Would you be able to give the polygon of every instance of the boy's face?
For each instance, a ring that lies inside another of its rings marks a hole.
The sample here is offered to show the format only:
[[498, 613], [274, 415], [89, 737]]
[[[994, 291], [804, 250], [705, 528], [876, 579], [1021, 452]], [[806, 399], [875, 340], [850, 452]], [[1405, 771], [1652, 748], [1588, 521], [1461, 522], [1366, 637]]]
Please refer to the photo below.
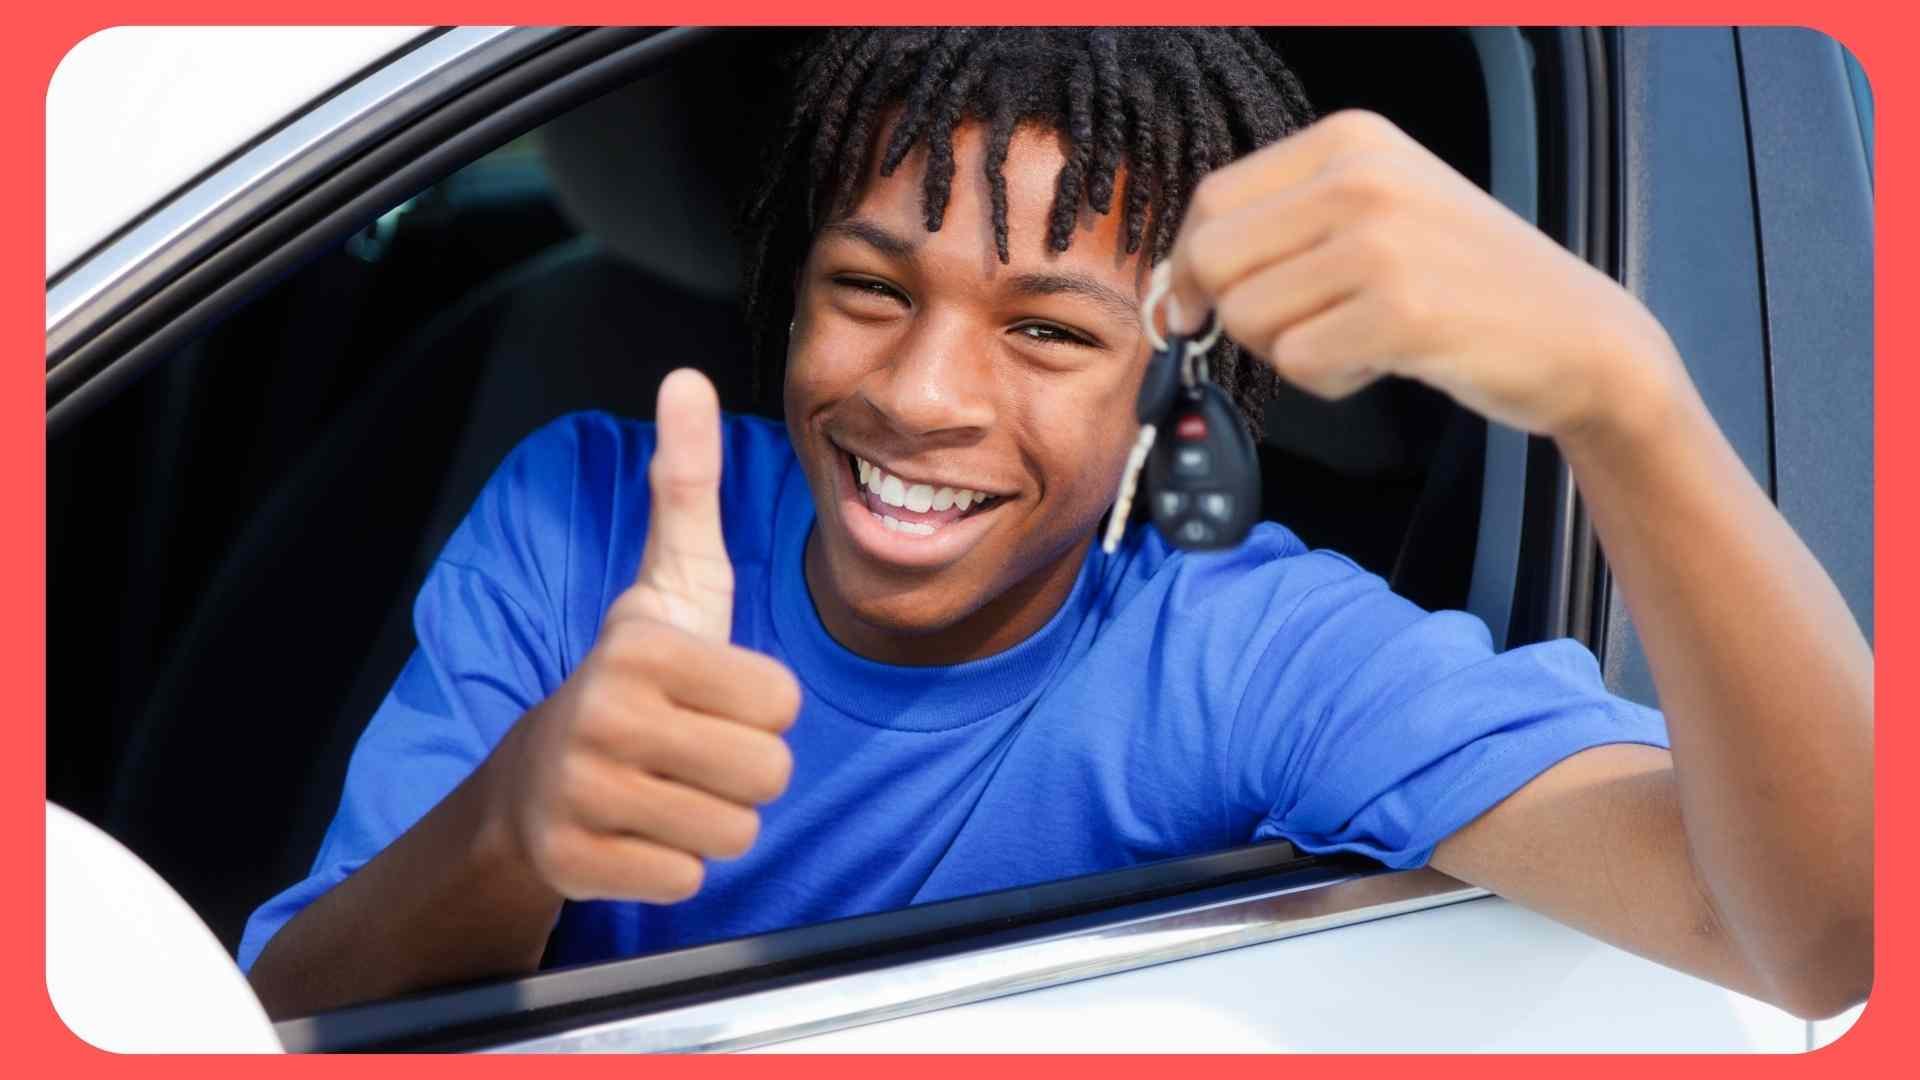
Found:
[[[1137, 321], [1145, 258], [1125, 255], [1120, 215], [1081, 210], [1073, 242], [1065, 253], [1046, 251], [1048, 217], [1063, 153], [1059, 135], [1036, 127], [1016, 132], [1004, 165], [1010, 262], [999, 262], [984, 168], [985, 127], [975, 122], [955, 129], [953, 190], [939, 232], [925, 230], [922, 204], [923, 146], [887, 178], [871, 170], [851, 212], [820, 229], [796, 281], [796, 321], [786, 367], [785, 406], [790, 435], [811, 487], [819, 523], [808, 546], [806, 568], [814, 601], [830, 631], [845, 645], [869, 657], [896, 663], [952, 663], [1000, 651], [1038, 630], [1070, 590], [1095, 527], [1111, 501], [1134, 430], [1133, 404], [1149, 347]], [[880, 472], [862, 483], [862, 461]]]

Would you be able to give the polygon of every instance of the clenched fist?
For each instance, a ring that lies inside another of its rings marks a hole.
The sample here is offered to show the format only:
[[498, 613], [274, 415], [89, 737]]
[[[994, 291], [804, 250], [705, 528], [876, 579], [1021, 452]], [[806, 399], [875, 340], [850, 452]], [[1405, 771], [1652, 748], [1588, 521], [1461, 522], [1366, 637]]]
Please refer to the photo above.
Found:
[[791, 673], [773, 658], [729, 644], [734, 579], [722, 537], [719, 496], [722, 451], [717, 397], [707, 379], [690, 369], [669, 374], [659, 392], [648, 534], [638, 577], [607, 612], [594, 647], [556, 693], [517, 722], [487, 765], [498, 770], [493, 806], [520, 856], [539, 879], [564, 898], [676, 902], [696, 894], [703, 880], [703, 859], [740, 857], [753, 845], [760, 825], [756, 808], [784, 792], [792, 766], [783, 736], [801, 707], [800, 688]]
[[1294, 384], [1326, 398], [1341, 397], [1388, 373], [1425, 382], [1489, 418], [1545, 435], [1563, 436], [1651, 409], [1650, 404], [1685, 394], [1686, 377], [1667, 333], [1634, 296], [1501, 205], [1383, 117], [1344, 111], [1218, 170], [1198, 184], [1163, 272], [1170, 275], [1172, 328], [1188, 330], [1211, 308], [1227, 334]]

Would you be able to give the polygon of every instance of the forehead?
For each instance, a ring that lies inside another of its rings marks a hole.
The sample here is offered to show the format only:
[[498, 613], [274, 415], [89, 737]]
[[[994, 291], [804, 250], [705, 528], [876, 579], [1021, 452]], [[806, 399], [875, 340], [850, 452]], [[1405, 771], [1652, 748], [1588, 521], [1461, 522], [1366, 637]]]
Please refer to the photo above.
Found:
[[990, 140], [989, 126], [975, 119], [955, 126], [952, 135], [952, 172], [949, 195], [938, 231], [926, 230], [923, 186], [930, 153], [922, 138], [889, 177], [880, 175], [880, 166], [895, 116], [889, 115], [874, 136], [863, 181], [849, 215], [871, 220], [914, 242], [924, 252], [976, 262], [984, 276], [1069, 266], [1138, 291], [1147, 270], [1142, 253], [1126, 254], [1123, 215], [1117, 212], [1126, 180], [1124, 165], [1115, 179], [1112, 213], [1096, 213], [1076, 191], [1073, 236], [1066, 252], [1049, 251], [1048, 240], [1058, 178], [1071, 150], [1067, 139], [1054, 128], [1036, 123], [1022, 124], [1014, 130], [999, 170], [1004, 179], [1004, 212], [1009, 262], [999, 262], [995, 233], [996, 216], [986, 166]]

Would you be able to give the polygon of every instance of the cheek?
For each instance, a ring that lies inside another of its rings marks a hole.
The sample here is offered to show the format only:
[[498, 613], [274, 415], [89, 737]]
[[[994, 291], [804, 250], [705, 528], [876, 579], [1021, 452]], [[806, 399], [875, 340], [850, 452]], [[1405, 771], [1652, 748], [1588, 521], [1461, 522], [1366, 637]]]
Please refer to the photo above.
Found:
[[1129, 449], [1137, 432], [1132, 420], [1138, 375], [1075, 387], [1072, 392], [1033, 395], [1022, 415], [1030, 437], [1028, 442], [1048, 479], [1048, 499], [1063, 516], [1073, 519], [1076, 528], [1103, 513], [1112, 499]]
[[785, 369], [784, 394], [787, 412], [790, 417], [805, 416], [848, 396], [866, 373], [859, 351], [826, 340], [818, 333], [810, 334], [802, 327], [789, 348]]

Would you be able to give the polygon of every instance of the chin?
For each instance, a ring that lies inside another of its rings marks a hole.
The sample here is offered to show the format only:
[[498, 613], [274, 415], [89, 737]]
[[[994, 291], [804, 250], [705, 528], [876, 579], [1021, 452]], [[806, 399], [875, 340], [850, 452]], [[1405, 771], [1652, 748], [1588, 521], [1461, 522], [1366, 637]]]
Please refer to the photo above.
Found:
[[951, 630], [980, 609], [988, 590], [982, 589], [969, 596], [956, 596], [952, 584], [924, 577], [890, 581], [845, 557], [829, 557], [834, 588], [850, 613], [861, 622], [877, 630], [901, 637], [923, 637]]

